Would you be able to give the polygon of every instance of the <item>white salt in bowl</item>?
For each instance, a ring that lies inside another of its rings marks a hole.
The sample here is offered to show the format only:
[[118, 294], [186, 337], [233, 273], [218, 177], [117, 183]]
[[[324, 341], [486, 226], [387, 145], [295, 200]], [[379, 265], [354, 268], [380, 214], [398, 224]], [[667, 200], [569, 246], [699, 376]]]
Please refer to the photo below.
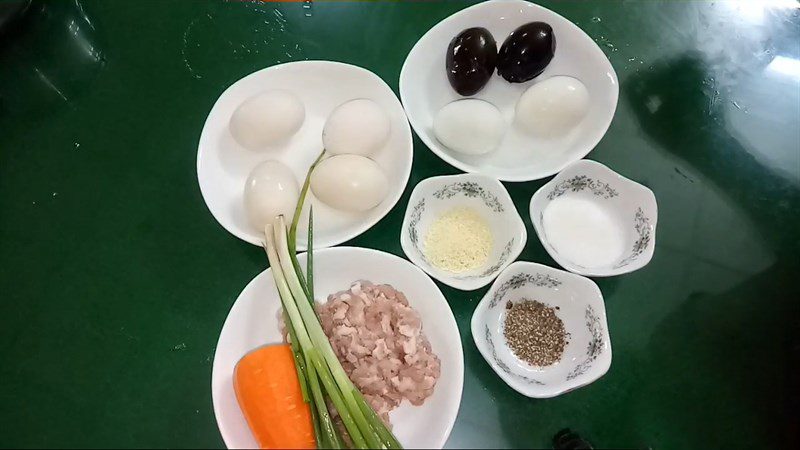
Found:
[[[645, 186], [620, 175], [604, 165], [591, 160], [581, 160], [569, 165], [549, 182], [536, 191], [530, 202], [530, 215], [536, 232], [543, 246], [558, 264], [567, 270], [583, 275], [601, 277], [619, 275], [637, 270], [648, 264], [654, 254], [657, 217], [657, 204], [653, 192]], [[555, 208], [562, 211], [573, 210], [555, 219]], [[551, 216], [554, 227], [547, 228], [548, 220]], [[552, 206], [551, 214], [547, 211], [548, 206]]]
[[[531, 262], [514, 262], [501, 273], [478, 305], [472, 317], [471, 328], [474, 341], [479, 351], [498, 376], [515, 390], [526, 396], [536, 398], [551, 398], [592, 383], [606, 373], [610, 368], [612, 356], [611, 345], [602, 293], [593, 281], [585, 277]], [[568, 335], [568, 341], [560, 360], [552, 365], [541, 367], [533, 366], [518, 358], [508, 346], [503, 332], [508, 302], [536, 300], [550, 307], [558, 307], [556, 314], [562, 321]]]
[[[417, 184], [412, 192], [401, 229], [400, 239], [402, 248], [409, 260], [434, 278], [445, 284], [460, 290], [468, 291], [477, 289], [490, 283], [499, 273], [519, 256], [527, 242], [527, 233], [523, 222], [504, 186], [496, 179], [477, 174], [462, 174], [462, 175], [430, 177]], [[460, 273], [454, 273], [443, 270], [431, 264], [425, 255], [424, 248], [425, 237], [431, 225], [443, 214], [456, 207], [467, 207], [473, 209], [486, 220], [493, 238], [492, 249], [486, 262], [480, 267]]]

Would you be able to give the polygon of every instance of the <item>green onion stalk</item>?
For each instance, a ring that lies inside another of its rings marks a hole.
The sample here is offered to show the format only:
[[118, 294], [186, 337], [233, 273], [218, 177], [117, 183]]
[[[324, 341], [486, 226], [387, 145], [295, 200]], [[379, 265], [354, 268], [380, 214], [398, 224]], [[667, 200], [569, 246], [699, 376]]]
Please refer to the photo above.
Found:
[[395, 449], [402, 448], [396, 438], [366, 401], [344, 371], [327, 338], [314, 308], [313, 259], [313, 209], [309, 210], [307, 265], [305, 277], [296, 256], [296, 232], [304, 201], [309, 187], [311, 173], [324, 156], [324, 150], [310, 167], [304, 183], [291, 225], [287, 228], [283, 216], [279, 216], [274, 224], [269, 224], [265, 229], [266, 242], [264, 246], [281, 300], [304, 400], [309, 403], [318, 448], [343, 448], [344, 444], [333, 423], [326, 400], [330, 400], [341, 418], [355, 448], [378, 448]]
[[[314, 298], [313, 291], [308, 289], [313, 287], [313, 283], [308, 283], [303, 275], [299, 262], [296, 255], [296, 234], [306, 195], [310, 186], [311, 175], [313, 171], [322, 159], [325, 153], [324, 149], [310, 166], [307, 172], [293, 216], [289, 232], [289, 250], [294, 270], [301, 282], [307, 296], [313, 304]], [[313, 237], [312, 230], [313, 225], [312, 218], [312, 211], [309, 209], [309, 229], [307, 242], [308, 254], [309, 258], [311, 257], [311, 250]], [[312, 277], [313, 273], [307, 270], [308, 277]], [[311, 265], [311, 259], [308, 260]]]

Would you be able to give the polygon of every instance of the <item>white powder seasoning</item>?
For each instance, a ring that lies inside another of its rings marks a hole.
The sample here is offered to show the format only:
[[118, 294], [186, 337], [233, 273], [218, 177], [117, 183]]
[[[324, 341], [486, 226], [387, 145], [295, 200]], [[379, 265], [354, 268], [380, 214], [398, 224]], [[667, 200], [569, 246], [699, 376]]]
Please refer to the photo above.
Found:
[[593, 201], [579, 198], [572, 198], [565, 196], [554, 200], [543, 210], [543, 225], [547, 238], [555, 250], [573, 263], [583, 267], [591, 268], [607, 266], [617, 261], [625, 250], [625, 240], [619, 225], [604, 207]]
[[491, 252], [493, 244], [493, 237], [487, 222], [479, 213], [469, 207], [456, 207], [446, 212], [436, 219], [428, 230], [424, 240], [424, 252], [427, 259], [434, 267], [453, 273], [459, 273], [480, 267], [486, 263]]

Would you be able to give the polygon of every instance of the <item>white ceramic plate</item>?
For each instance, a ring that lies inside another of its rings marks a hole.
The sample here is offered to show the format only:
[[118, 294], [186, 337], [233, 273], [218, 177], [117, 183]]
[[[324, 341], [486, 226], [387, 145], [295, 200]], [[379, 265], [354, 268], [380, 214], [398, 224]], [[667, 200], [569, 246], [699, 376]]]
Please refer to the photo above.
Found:
[[[489, 175], [504, 181], [526, 181], [543, 178], [555, 174], [571, 162], [581, 159], [595, 147], [608, 129], [616, 109], [619, 89], [615, 71], [602, 51], [588, 35], [570, 21], [543, 7], [520, 0], [490, 1], [467, 8], [443, 20], [428, 31], [411, 50], [402, 68], [399, 85], [401, 98], [411, 124], [424, 143], [443, 160], [464, 171]], [[483, 156], [468, 156], [449, 150], [438, 141], [433, 133], [433, 119], [441, 107], [462, 97], [455, 92], [448, 82], [445, 67], [446, 50], [451, 40], [464, 29], [472, 27], [485, 27], [493, 34], [499, 48], [512, 30], [531, 21], [544, 21], [552, 26], [556, 39], [556, 51], [553, 59], [541, 75], [526, 83], [509, 83], [495, 73], [486, 86], [472, 98], [484, 99], [499, 108], [509, 128], [498, 149]], [[590, 95], [590, 110], [581, 123], [567, 136], [556, 139], [545, 139], [533, 137], [520, 131], [512, 124], [516, 102], [524, 91], [534, 84], [556, 75], [565, 75], [580, 79], [586, 86]]]
[[[364, 213], [350, 213], [333, 209], [319, 201], [309, 192], [305, 210], [313, 203], [315, 220], [314, 239], [315, 248], [334, 246], [353, 238], [367, 230], [387, 214], [400, 198], [409, 178], [413, 157], [412, 136], [402, 106], [393, 92], [383, 80], [368, 70], [348, 64], [326, 61], [300, 61], [273, 66], [253, 73], [239, 80], [226, 89], [214, 105], [207, 118], [199, 142], [197, 158], [197, 171], [200, 188], [205, 202], [215, 219], [230, 233], [252, 244], [261, 245], [263, 237], [247, 220], [243, 204], [243, 190], [248, 173], [258, 164], [269, 159], [279, 160], [290, 168], [301, 186], [308, 168], [323, 148], [322, 129], [328, 116], [337, 105], [356, 98], [368, 98], [378, 103], [390, 117], [391, 133], [387, 144], [371, 156], [385, 172], [389, 180], [389, 193], [381, 204]], [[300, 130], [286, 143], [275, 149], [252, 151], [237, 144], [228, 129], [229, 120], [236, 107], [249, 97], [269, 89], [286, 89], [297, 95], [305, 105], [306, 118]], [[302, 225], [298, 235], [298, 249], [305, 249], [305, 220], [301, 220]]]
[[[353, 281], [363, 279], [378, 283], [387, 283], [405, 293], [411, 306], [419, 312], [423, 322], [423, 330], [441, 361], [441, 376], [431, 397], [418, 407], [406, 402], [390, 413], [394, 434], [405, 448], [441, 448], [449, 436], [459, 408], [463, 384], [463, 352], [456, 322], [447, 302], [433, 281], [417, 267], [402, 258], [375, 250], [349, 247], [337, 247], [315, 251], [314, 268], [315, 289], [319, 298], [348, 288]], [[277, 318], [280, 302], [271, 274], [268, 268], [252, 280], [237, 298], [223, 326], [217, 346], [212, 369], [212, 395], [216, 419], [223, 439], [229, 448], [256, 448], [256, 443], [239, 408], [232, 385], [232, 376], [235, 365], [247, 352], [262, 345], [281, 342]], [[305, 266], [305, 254], [298, 256], [301, 266]]]

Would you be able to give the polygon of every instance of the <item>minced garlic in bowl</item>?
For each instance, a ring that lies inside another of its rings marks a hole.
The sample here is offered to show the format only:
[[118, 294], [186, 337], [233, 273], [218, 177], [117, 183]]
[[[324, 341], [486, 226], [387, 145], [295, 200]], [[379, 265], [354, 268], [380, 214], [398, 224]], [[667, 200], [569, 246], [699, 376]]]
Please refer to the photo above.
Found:
[[493, 245], [493, 238], [487, 221], [473, 209], [466, 207], [456, 207], [439, 216], [432, 224], [428, 230], [424, 240], [424, 254], [431, 265], [445, 271], [453, 273], [459, 273], [478, 268], [484, 265], [488, 259]]

